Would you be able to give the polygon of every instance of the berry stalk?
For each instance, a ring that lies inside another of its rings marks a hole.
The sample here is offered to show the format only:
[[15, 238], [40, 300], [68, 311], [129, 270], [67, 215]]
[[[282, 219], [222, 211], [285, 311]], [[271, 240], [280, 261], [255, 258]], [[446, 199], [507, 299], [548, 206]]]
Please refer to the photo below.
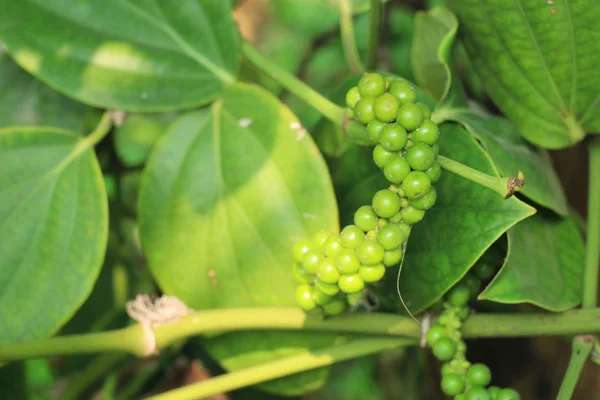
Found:
[[467, 166], [461, 163], [440, 155], [438, 158], [441, 167], [462, 177], [494, 191], [501, 195], [505, 199], [509, 198], [517, 192], [521, 190], [525, 183], [523, 174], [520, 171], [517, 177], [502, 178], [489, 175]]

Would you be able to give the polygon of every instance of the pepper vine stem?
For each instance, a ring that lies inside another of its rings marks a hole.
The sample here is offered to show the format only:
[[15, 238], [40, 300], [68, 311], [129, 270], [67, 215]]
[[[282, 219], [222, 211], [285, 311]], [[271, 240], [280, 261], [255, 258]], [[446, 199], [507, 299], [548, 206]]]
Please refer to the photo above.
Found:
[[339, 0], [340, 22], [340, 28], [343, 47], [345, 57], [350, 68], [353, 73], [361, 73], [366, 71], [365, 67], [361, 61], [356, 45], [355, 40], [353, 22], [353, 17], [352, 6], [350, 0]]
[[582, 370], [593, 348], [595, 341], [594, 337], [582, 335], [584, 336], [576, 336], [572, 343], [572, 352], [570, 361], [562, 383], [556, 400], [570, 400], [572, 396]]
[[382, 9], [382, 0], [370, 0], [369, 23], [369, 39], [365, 61], [367, 70], [374, 69], [376, 65], [378, 48], [381, 29]]
[[286, 70], [263, 55], [248, 42], [242, 43], [242, 52], [245, 58], [257, 68], [264, 73], [279, 83], [290, 92], [318, 111], [328, 119], [340, 126], [341, 126], [345, 118], [345, 112], [344, 108], [338, 106], [304, 83], [291, 73]]
[[[298, 308], [243, 308], [195, 311], [175, 322], [158, 326], [153, 328], [156, 339], [156, 349], [162, 349], [193, 336], [219, 334], [223, 332], [247, 330], [298, 330], [361, 334], [366, 335], [406, 337], [417, 339], [421, 337], [420, 325], [416, 324], [413, 319], [393, 314], [375, 313], [352, 313], [322, 320], [308, 316]], [[600, 333], [600, 309], [576, 310], [563, 313], [478, 314], [470, 317], [463, 325], [464, 338], [501, 337], [521, 337], [545, 335], [573, 335], [582, 333], [591, 334]], [[141, 325], [137, 324], [126, 328], [98, 333], [55, 337], [26, 342], [8, 344], [0, 346], [0, 362], [51, 356], [105, 352], [127, 352], [140, 357], [146, 355], [145, 334]]]
[[521, 190], [525, 183], [523, 174], [519, 171], [518, 175], [515, 179], [514, 177], [502, 178], [489, 175], [467, 166], [463, 164], [443, 156], [439, 155], [438, 158], [441, 167], [462, 177], [472, 181], [478, 184], [494, 191], [500, 194], [506, 199], [514, 195], [517, 191]]
[[591, 136], [588, 143], [589, 161], [588, 208], [586, 238], [585, 263], [582, 300], [582, 308], [596, 308], [597, 300], [598, 270], [600, 262], [600, 138], [597, 136]]
[[252, 367], [239, 371], [226, 374], [198, 383], [190, 385], [147, 398], [147, 400], [182, 400], [204, 398], [217, 394], [301, 372], [330, 365], [334, 363], [398, 347], [417, 344], [417, 340], [412, 338], [384, 338], [380, 337], [355, 340], [350, 342], [322, 349], [312, 352], [308, 352]]

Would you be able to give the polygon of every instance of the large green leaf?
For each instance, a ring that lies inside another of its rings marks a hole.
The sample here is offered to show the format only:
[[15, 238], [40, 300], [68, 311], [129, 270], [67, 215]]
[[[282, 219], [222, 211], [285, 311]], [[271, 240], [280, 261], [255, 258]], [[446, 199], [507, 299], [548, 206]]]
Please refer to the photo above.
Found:
[[482, 299], [505, 303], [530, 303], [552, 311], [565, 311], [578, 305], [581, 299], [581, 288], [583, 280], [584, 252], [583, 241], [575, 223], [569, 218], [560, 218], [549, 213], [538, 213], [537, 215], [518, 224], [508, 231], [509, 253], [504, 265], [496, 277], [479, 297]]
[[600, 2], [593, 0], [562, 0], [548, 1], [526, 0], [448, 0], [448, 5], [459, 17], [462, 35], [466, 48], [476, 70], [481, 77], [489, 94], [498, 106], [515, 124], [528, 140], [548, 148], [559, 148], [568, 146], [582, 139], [585, 133], [600, 133], [600, 77], [596, 69], [600, 62], [600, 54], [597, 50], [600, 34], [597, 25], [600, 15]]
[[0, 130], [0, 232], [0, 255], [0, 344], [34, 339], [52, 334], [69, 319], [88, 296], [101, 267], [107, 240], [108, 224], [107, 200], [101, 173], [89, 139], [81, 139], [70, 132], [51, 128], [16, 127]]
[[207, 103], [216, 97], [226, 83], [231, 82], [236, 74], [238, 60], [237, 43], [238, 39], [228, 0], [90, 0], [86, 1], [52, 0], [5, 1], [0, 6], [0, 39], [21, 66], [56, 89], [87, 104], [136, 111], [155, 111], [188, 107]]
[[[441, 180], [435, 185], [438, 192], [438, 200], [434, 207], [428, 212], [423, 221], [415, 226], [410, 235], [406, 256], [400, 278], [400, 290], [409, 309], [414, 312], [421, 311], [436, 301], [463, 276], [480, 256], [508, 229], [521, 220], [533, 214], [536, 210], [514, 197], [505, 200], [495, 192], [444, 170]], [[479, 145], [462, 127], [452, 124], [443, 124], [441, 128], [440, 153], [457, 161], [490, 175], [498, 176], [492, 162]]]
[[466, 103], [465, 95], [459, 82], [453, 79], [453, 46], [458, 27], [458, 22], [455, 16], [448, 9], [436, 7], [426, 12], [416, 12], [412, 51], [412, 68], [417, 84], [428, 91], [438, 102], [447, 104]]
[[[309, 135], [296, 126], [297, 118], [275, 98], [263, 89], [239, 84], [229, 87], [211, 108], [189, 113], [175, 121], [150, 158], [143, 178], [140, 196], [140, 226], [142, 242], [155, 278], [165, 293], [176, 295], [194, 309], [265, 306], [294, 306], [295, 285], [292, 270], [293, 260], [291, 249], [294, 242], [319, 230], [338, 231], [337, 208], [328, 172], [321, 156]], [[262, 332], [227, 335], [207, 341], [208, 351], [227, 369], [236, 370], [308, 348], [321, 347], [332, 342], [331, 336], [307, 335], [303, 333]], [[321, 384], [327, 371], [318, 371], [308, 375], [303, 374], [265, 386], [271, 390], [291, 394], [313, 389]]]
[[5, 54], [0, 54], [0, 126], [48, 126], [67, 129], [77, 133], [85, 133], [86, 129], [86, 118], [91, 109], [83, 104], [74, 101], [53, 90], [26, 72], [21, 68]]
[[537, 203], [549, 208], [562, 215], [568, 214], [568, 204], [557, 175], [553, 168], [549, 155], [546, 151], [531, 145], [524, 139], [510, 122], [505, 119], [486, 114], [473, 112], [467, 109], [445, 109], [444, 113], [448, 119], [461, 123], [484, 147], [494, 162], [501, 176], [516, 176], [517, 171], [521, 170], [525, 175], [526, 183], [521, 193]]

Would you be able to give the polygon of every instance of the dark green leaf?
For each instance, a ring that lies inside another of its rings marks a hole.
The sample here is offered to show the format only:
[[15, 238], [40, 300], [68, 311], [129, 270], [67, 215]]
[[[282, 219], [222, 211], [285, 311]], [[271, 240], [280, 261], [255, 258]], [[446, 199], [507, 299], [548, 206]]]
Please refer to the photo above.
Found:
[[464, 93], [459, 81], [453, 80], [453, 46], [458, 28], [458, 22], [454, 14], [445, 8], [435, 8], [429, 11], [416, 13], [412, 50], [412, 68], [417, 84], [428, 91], [438, 102], [449, 104], [464, 104], [466, 101]]
[[0, 243], [0, 344], [34, 339], [50, 335], [69, 319], [89, 295], [100, 270], [106, 245], [108, 228], [108, 215], [106, 195], [98, 162], [91, 148], [93, 144], [86, 138], [81, 139], [70, 132], [52, 128], [15, 127], [0, 130], [0, 237], [11, 238]]
[[549, 156], [546, 151], [531, 145], [518, 133], [513, 125], [505, 119], [481, 113], [476, 113], [466, 109], [448, 109], [443, 111], [448, 118], [462, 124], [484, 147], [494, 162], [501, 176], [515, 176], [520, 169], [525, 175], [526, 183], [521, 193], [542, 206], [547, 207], [562, 215], [569, 214], [568, 205], [557, 175], [554, 170]]
[[[329, 175], [321, 156], [309, 135], [296, 126], [297, 118], [266, 91], [247, 85], [232, 85], [212, 107], [187, 114], [176, 121], [151, 156], [143, 178], [140, 196], [140, 226], [142, 241], [154, 276], [165, 293], [177, 296], [194, 309], [265, 306], [294, 306], [295, 285], [292, 270], [293, 260], [291, 249], [294, 242], [319, 230], [338, 231], [337, 209]], [[262, 332], [227, 335], [207, 341], [208, 351], [227, 369], [236, 370], [305, 349], [324, 346], [332, 342], [331, 336], [307, 335], [303, 333]], [[265, 387], [286, 394], [301, 393], [321, 385], [327, 371], [320, 370], [309, 375], [301, 374]]]
[[87, 132], [86, 125], [86, 118], [92, 111], [89, 107], [74, 101], [60, 94], [36, 79], [22, 69], [6, 55], [0, 54], [0, 126], [48, 126], [67, 129], [77, 133]]
[[[406, 256], [400, 278], [400, 290], [409, 309], [414, 312], [421, 311], [436, 301], [465, 274], [478, 258], [508, 229], [521, 220], [533, 214], [536, 210], [514, 197], [504, 200], [497, 193], [444, 170], [442, 178], [436, 185], [438, 192], [438, 200], [435, 206], [428, 212], [423, 221], [415, 226], [410, 235]], [[441, 154], [488, 174], [496, 176], [496, 172], [492, 162], [471, 135], [458, 125], [444, 123], [441, 127], [440, 150]]]
[[157, 111], [189, 107], [207, 103], [216, 97], [224, 85], [234, 80], [238, 61], [237, 43], [238, 37], [231, 13], [230, 1], [198, 0], [180, 0], [176, 2], [168, 0], [93, 0], [75, 3], [64, 0], [24, 0], [5, 2], [0, 6], [0, 38], [18, 63], [28, 71], [58, 90], [82, 102], [93, 105], [135, 111]]
[[170, 122], [174, 120], [176, 116], [175, 112], [166, 114], [137, 114], [129, 115], [121, 126], [116, 129], [113, 138], [116, 153], [123, 164], [127, 167], [136, 167], [144, 164], [154, 144], [161, 138]]
[[600, 54], [597, 50], [600, 34], [597, 25], [600, 15], [600, 2], [593, 0], [550, 1], [520, 0], [510, 2], [495, 0], [448, 0], [448, 5], [459, 16], [462, 36], [468, 53], [489, 94], [498, 107], [512, 120], [528, 140], [548, 148], [559, 148], [568, 146], [582, 139], [586, 132], [600, 132], [600, 77], [596, 68], [600, 63]]
[[509, 253], [504, 265], [496, 277], [479, 297], [483, 299], [504, 303], [530, 303], [554, 312], [569, 310], [578, 305], [581, 300], [581, 288], [583, 280], [584, 252], [583, 241], [575, 224], [570, 218], [561, 218], [549, 213], [538, 213], [537, 215], [518, 224], [508, 231]]

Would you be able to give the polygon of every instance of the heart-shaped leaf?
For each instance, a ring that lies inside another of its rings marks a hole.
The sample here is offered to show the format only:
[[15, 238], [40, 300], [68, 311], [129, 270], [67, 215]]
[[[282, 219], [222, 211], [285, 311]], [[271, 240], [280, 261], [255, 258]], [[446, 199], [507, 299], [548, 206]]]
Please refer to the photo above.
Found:
[[[294, 306], [295, 285], [292, 271], [293, 259], [291, 250], [294, 242], [319, 230], [338, 231], [337, 208], [329, 175], [321, 155], [294, 115], [275, 98], [263, 89], [237, 84], [229, 87], [211, 108], [189, 113], [175, 121], [150, 158], [142, 182], [140, 197], [140, 228], [142, 241], [154, 276], [165, 293], [177, 296], [194, 309], [273, 306]], [[227, 369], [236, 370], [302, 350], [324, 346], [332, 342], [332, 336], [289, 332], [263, 332], [226, 335], [206, 341], [208, 351]], [[265, 385], [268, 389], [287, 394], [297, 394], [317, 387], [323, 382], [327, 372], [321, 370], [308, 375], [303, 374]]]
[[[495, 192], [444, 170], [441, 180], [436, 185], [438, 200], [434, 207], [428, 211], [423, 221], [414, 227], [409, 238], [407, 252], [400, 278], [400, 290], [408, 308], [414, 312], [421, 311], [435, 302], [449, 289], [464, 276], [477, 259], [507, 230], [516, 223], [533, 214], [536, 210], [514, 197], [505, 200]], [[440, 153], [454, 160], [493, 176], [497, 176], [496, 170], [491, 160], [469, 133], [456, 124], [443, 124], [441, 128]]]
[[521, 193], [542, 206], [547, 207], [563, 216], [568, 214], [568, 204], [557, 175], [553, 168], [550, 158], [546, 151], [531, 145], [524, 139], [510, 122], [505, 119], [482, 113], [476, 113], [467, 109], [444, 109], [443, 113], [449, 119], [460, 123], [481, 143], [494, 162], [501, 176], [515, 176], [519, 169], [524, 173], [526, 181]]
[[88, 107], [63, 96], [29, 74], [21, 68], [5, 54], [0, 54], [0, 126], [48, 126], [67, 129], [76, 133], [83, 133], [87, 131], [85, 122], [88, 115], [92, 110]]
[[581, 300], [581, 288], [583, 280], [584, 252], [583, 241], [575, 223], [569, 218], [561, 218], [549, 213], [538, 213], [537, 215], [519, 223], [508, 231], [509, 252], [504, 265], [498, 274], [479, 297], [483, 299], [504, 303], [530, 303], [554, 312], [569, 310], [578, 305]]
[[117, 0], [95, 0], [74, 2], [66, 0], [24, 0], [4, 2], [0, 7], [0, 38], [18, 63], [28, 71], [58, 90], [84, 103], [109, 108], [117, 108], [132, 111], [157, 111], [189, 107], [207, 103], [216, 97], [226, 83], [233, 81], [236, 75], [238, 59], [237, 45], [238, 37], [231, 13], [231, 6], [229, 0], [155, 0], [151, 1]]
[[547, 148], [559, 148], [568, 146], [582, 139], [586, 133], [600, 133], [600, 78], [596, 68], [600, 63], [600, 54], [597, 50], [600, 34], [597, 25], [600, 15], [600, 2], [595, 0], [553, 1], [522, 0], [509, 2], [495, 0], [449, 0], [448, 5], [458, 16], [461, 26], [460, 32], [468, 53], [490, 96], [498, 107], [512, 120], [528, 140]]
[[0, 130], [0, 234], [0, 274], [0, 344], [34, 339], [50, 335], [69, 319], [88, 296], [97, 277], [104, 257], [108, 231], [108, 215], [106, 194], [98, 162], [91, 148], [93, 144], [88, 138], [81, 138], [67, 131], [50, 128], [15, 127]]
[[450, 104], [462, 104], [466, 102], [465, 95], [460, 82], [454, 79], [453, 47], [458, 27], [458, 22], [454, 14], [447, 9], [437, 7], [425, 12], [416, 12], [412, 51], [412, 68], [417, 84], [428, 91], [439, 103]]

